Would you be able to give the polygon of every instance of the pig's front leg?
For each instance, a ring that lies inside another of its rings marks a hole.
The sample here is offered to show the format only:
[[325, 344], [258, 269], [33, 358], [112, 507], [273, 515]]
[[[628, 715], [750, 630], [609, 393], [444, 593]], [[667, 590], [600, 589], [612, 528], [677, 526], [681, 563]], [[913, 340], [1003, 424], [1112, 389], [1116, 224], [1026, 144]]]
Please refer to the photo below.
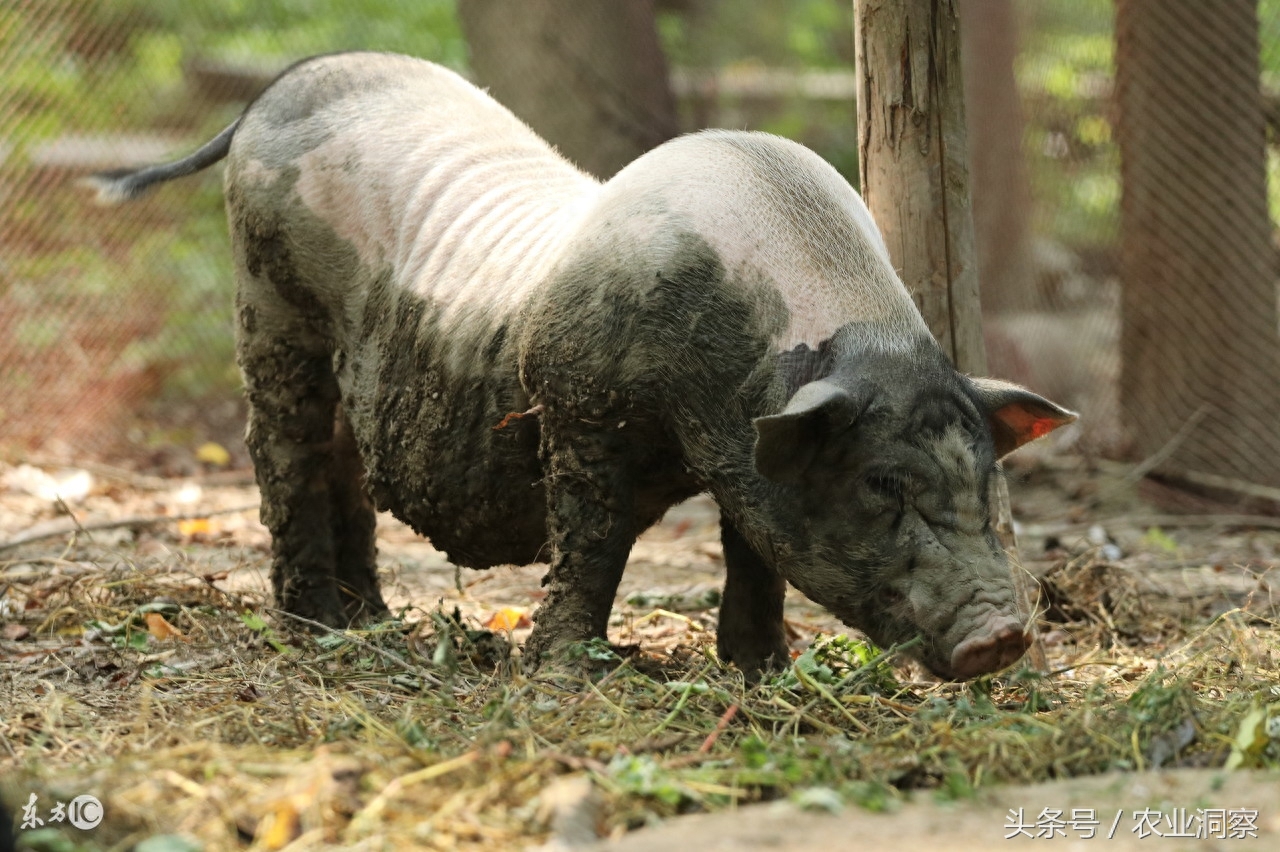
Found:
[[376, 564], [376, 513], [364, 486], [365, 472], [348, 417], [339, 404], [334, 430], [332, 462], [329, 467], [329, 487], [331, 499], [334, 546], [334, 573], [338, 594], [348, 623], [359, 624], [374, 622], [388, 617], [389, 612], [380, 592]]
[[790, 660], [783, 619], [783, 606], [786, 589], [785, 580], [759, 557], [729, 520], [722, 513], [721, 524], [723, 549], [726, 568], [726, 582], [721, 602], [717, 635], [717, 651], [722, 661], [735, 663], [750, 680], [756, 680], [764, 670], [780, 668]]
[[551, 555], [550, 569], [542, 582], [549, 587], [546, 598], [535, 615], [535, 626], [523, 652], [526, 668], [535, 669], [543, 660], [571, 643], [605, 637], [614, 597], [636, 535], [631, 484], [618, 438], [603, 431], [585, 431], [582, 421], [557, 422], [555, 417], [544, 415], [542, 425], [543, 463], [548, 501], [548, 532]]

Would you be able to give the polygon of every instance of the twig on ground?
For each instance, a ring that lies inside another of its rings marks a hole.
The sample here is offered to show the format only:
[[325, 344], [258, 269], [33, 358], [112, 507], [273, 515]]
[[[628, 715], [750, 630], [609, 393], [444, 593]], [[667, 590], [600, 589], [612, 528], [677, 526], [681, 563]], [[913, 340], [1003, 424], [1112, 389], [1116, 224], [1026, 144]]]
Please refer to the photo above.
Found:
[[189, 476], [167, 477], [142, 474], [107, 464], [87, 461], [61, 461], [37, 454], [23, 456], [21, 461], [34, 467], [76, 470], [84, 470], [101, 479], [122, 483], [138, 491], [165, 491], [190, 483], [206, 487], [236, 487], [253, 485], [256, 479], [252, 470], [221, 470]]
[[358, 647], [380, 656], [429, 683], [435, 686], [443, 686], [443, 682], [433, 674], [413, 664], [392, 652], [378, 647], [356, 636], [352, 631], [333, 628], [320, 622], [289, 612], [264, 606], [265, 611], [297, 621], [330, 634], [340, 636]]
[[1106, 528], [1118, 526], [1149, 527], [1256, 527], [1262, 529], [1280, 530], [1280, 517], [1261, 515], [1233, 514], [1180, 515], [1121, 515], [1079, 523], [1055, 524], [1028, 524], [1023, 530], [1024, 535], [1044, 536], [1083, 533], [1095, 526]]
[[601, 761], [588, 757], [575, 756], [552, 750], [543, 750], [539, 755], [561, 764], [572, 770], [578, 771], [587, 770], [606, 777], [609, 773], [608, 766]]
[[92, 537], [84, 527], [69, 506], [61, 496], [56, 496], [55, 500], [55, 504], [71, 521], [74, 526], [74, 530], [82, 533], [92, 541]]
[[1245, 480], [1189, 470], [1182, 470], [1175, 475], [1175, 479], [1182, 479], [1193, 484], [1231, 492], [1242, 496], [1255, 498], [1280, 503], [1280, 488], [1267, 486]]
[[737, 713], [739, 705], [733, 702], [721, 716], [712, 732], [706, 737], [697, 751], [701, 754], [705, 754], [709, 752], [721, 733]]
[[471, 751], [451, 759], [446, 760], [393, 779], [366, 805], [352, 816], [346, 830], [346, 837], [354, 838], [377, 821], [389, 803], [404, 790], [414, 785], [438, 778], [463, 768], [475, 762], [482, 754], [478, 751]]
[[106, 520], [82, 524], [72, 516], [73, 523], [58, 522], [54, 524], [39, 525], [0, 543], [0, 552], [19, 547], [34, 542], [78, 532], [86, 533], [110, 529], [132, 527], [147, 527], [172, 522], [202, 519], [221, 515], [236, 514], [258, 508], [259, 502], [229, 508], [209, 510], [172, 515], [134, 516], [111, 520]]

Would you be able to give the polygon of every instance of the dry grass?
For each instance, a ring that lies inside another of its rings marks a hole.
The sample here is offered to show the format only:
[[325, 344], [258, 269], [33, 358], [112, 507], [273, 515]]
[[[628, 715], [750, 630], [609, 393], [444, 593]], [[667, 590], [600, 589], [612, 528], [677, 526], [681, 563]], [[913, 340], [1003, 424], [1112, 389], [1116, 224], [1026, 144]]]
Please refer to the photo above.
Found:
[[[211, 525], [151, 525], [146, 533], [51, 539], [0, 552], [0, 789], [12, 807], [37, 794], [41, 813], [84, 792], [103, 799], [107, 819], [94, 831], [19, 832], [31, 849], [127, 850], [146, 838], [159, 850], [360, 848], [505, 849], [619, 833], [662, 817], [788, 796], [817, 809], [845, 802], [890, 809], [912, 790], [954, 799], [981, 787], [1161, 766], [1280, 766], [1280, 602], [1272, 592], [1280, 533], [1244, 524], [1166, 531], [1116, 519], [1134, 509], [1094, 503], [1119, 548], [1089, 541], [1079, 514], [1063, 525], [1063, 493], [1096, 483], [1096, 471], [1080, 470], [1082, 486], [1024, 481], [1018, 494], [1045, 496], [1018, 509], [1045, 529], [1024, 539], [1024, 558], [1044, 580], [1050, 674], [1014, 671], [961, 686], [922, 681], [915, 667], [849, 639], [815, 637], [833, 624], [799, 600], [788, 604], [794, 647], [805, 650], [788, 672], [753, 687], [716, 660], [713, 644], [719, 559], [714, 512], [674, 517], [638, 545], [628, 575], [632, 586], [610, 629], [617, 646], [584, 645], [575, 660], [528, 677], [517, 652], [528, 628], [496, 633], [481, 626], [497, 606], [531, 606], [537, 595], [536, 571], [458, 576], [405, 531], [389, 524], [380, 534], [392, 596], [436, 609], [405, 608], [399, 621], [363, 631], [318, 632], [268, 608], [263, 594], [266, 535], [248, 514], [221, 516]], [[92, 492], [80, 509], [89, 519], [188, 512], [161, 485]], [[8, 537], [61, 520], [37, 499], [11, 494], [0, 505], [0, 526]], [[242, 505], [251, 493], [204, 491], [209, 510]]]
[[[816, 641], [786, 674], [752, 688], [715, 659], [710, 631], [682, 630], [675, 641], [661, 639], [671, 623], [697, 627], [714, 621], [710, 600], [631, 621], [632, 634], [645, 649], [620, 658], [605, 644], [584, 646], [578, 660], [530, 678], [522, 673], [511, 636], [486, 631], [447, 612], [408, 613], [411, 620], [359, 632], [307, 634], [266, 609], [258, 591], [226, 592], [222, 573], [137, 567], [119, 551], [77, 556], [74, 548], [62, 556], [8, 563], [0, 575], [0, 601], [30, 635], [1, 645], [0, 680], [5, 694], [0, 743], [6, 791], [20, 805], [34, 791], [46, 805], [87, 791], [102, 798], [108, 818], [95, 832], [78, 833], [69, 849], [125, 848], [157, 834], [192, 837], [208, 848], [513, 848], [582, 829], [619, 832], [663, 816], [791, 795], [818, 807], [842, 800], [888, 808], [907, 790], [929, 788], [944, 796], [962, 796], [979, 786], [1158, 766], [1223, 764], [1252, 708], [1276, 707], [1280, 637], [1274, 621], [1238, 608], [1201, 623], [1156, 610], [1121, 571], [1088, 554], [1064, 561], [1049, 577], [1054, 607], [1072, 641], [1051, 646], [1056, 669], [1049, 677], [1023, 671], [959, 686], [917, 682], [861, 644], [840, 638]], [[1261, 746], [1242, 752], [1246, 764], [1276, 766], [1280, 756], [1264, 735]], [[565, 788], [565, 776], [591, 779], [588, 787]]]

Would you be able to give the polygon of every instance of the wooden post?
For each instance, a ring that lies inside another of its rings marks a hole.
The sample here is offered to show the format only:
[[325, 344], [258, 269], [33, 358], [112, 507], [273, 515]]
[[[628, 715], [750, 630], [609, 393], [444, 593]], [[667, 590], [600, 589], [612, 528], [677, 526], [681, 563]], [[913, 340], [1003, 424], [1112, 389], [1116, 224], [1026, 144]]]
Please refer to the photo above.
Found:
[[[961, 372], [980, 375], [986, 372], [970, 195], [958, 18], [954, 0], [854, 0], [860, 183], [862, 195], [881, 230], [896, 267], [936, 338]], [[1025, 612], [1036, 612], [1031, 583], [1019, 563], [1007, 491], [1001, 479], [996, 491], [996, 527], [1011, 558], [1014, 586]], [[1048, 668], [1033, 618], [1030, 664], [1041, 671]]]

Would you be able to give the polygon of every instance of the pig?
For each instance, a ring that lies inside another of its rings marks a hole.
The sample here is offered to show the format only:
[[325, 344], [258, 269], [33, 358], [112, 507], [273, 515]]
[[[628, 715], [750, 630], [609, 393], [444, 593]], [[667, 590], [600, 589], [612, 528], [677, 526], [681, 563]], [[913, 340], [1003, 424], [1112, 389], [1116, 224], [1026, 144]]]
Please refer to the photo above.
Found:
[[226, 159], [225, 193], [236, 275], [237, 356], [248, 399], [247, 439], [273, 544], [272, 588], [280, 608], [332, 627], [387, 616], [375, 566], [375, 507], [401, 519], [462, 567], [548, 562], [547, 591], [523, 654], [530, 667], [575, 643], [603, 636], [632, 543], [674, 504], [707, 491], [719, 506], [726, 576], [718, 622], [718, 656], [752, 676], [790, 661], [782, 609], [787, 582], [883, 647], [919, 638], [912, 653], [939, 678], [963, 679], [1002, 669], [1024, 654], [1028, 616], [1018, 610], [1006, 556], [992, 530], [990, 502], [1000, 456], [1074, 419], [1074, 414], [1018, 385], [958, 374], [938, 347], [892, 265], [881, 235], [857, 193], [831, 166], [802, 145], [761, 133], [708, 130], [663, 143], [602, 184], [579, 171], [500, 105], [450, 70], [400, 55], [360, 52], [312, 58], [285, 71], [223, 132], [185, 160], [98, 175], [93, 183], [112, 201]]

